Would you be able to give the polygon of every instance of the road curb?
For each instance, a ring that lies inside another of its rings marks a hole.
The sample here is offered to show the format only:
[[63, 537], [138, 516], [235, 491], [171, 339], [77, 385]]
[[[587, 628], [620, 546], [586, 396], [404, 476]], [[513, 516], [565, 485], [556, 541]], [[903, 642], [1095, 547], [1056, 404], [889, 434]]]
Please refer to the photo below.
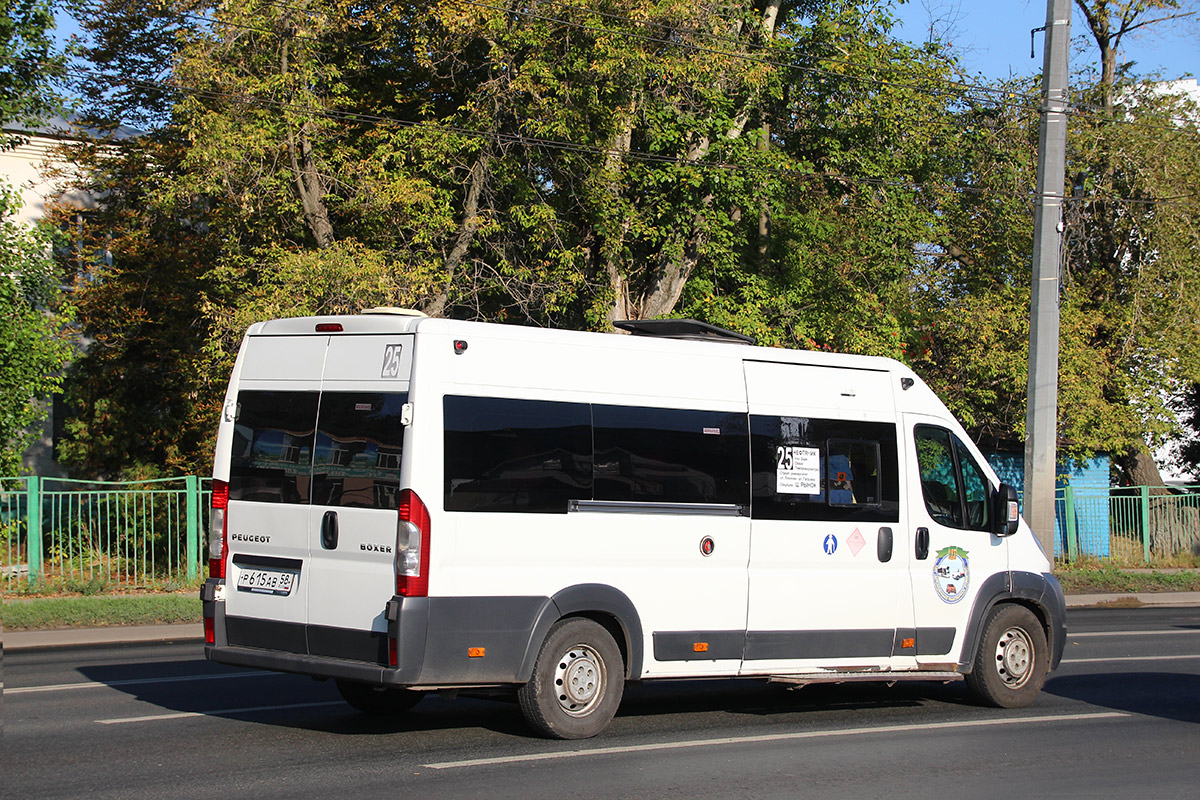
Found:
[[113, 626], [109, 627], [27, 631], [4, 631], [2, 646], [4, 651], [12, 652], [42, 648], [134, 643], [194, 641], [203, 642], [203, 623], [172, 624], [132, 626]]
[[1193, 607], [1200, 606], [1200, 592], [1139, 592], [1135, 593], [1107, 593], [1066, 595], [1067, 608], [1125, 608], [1148, 607]]

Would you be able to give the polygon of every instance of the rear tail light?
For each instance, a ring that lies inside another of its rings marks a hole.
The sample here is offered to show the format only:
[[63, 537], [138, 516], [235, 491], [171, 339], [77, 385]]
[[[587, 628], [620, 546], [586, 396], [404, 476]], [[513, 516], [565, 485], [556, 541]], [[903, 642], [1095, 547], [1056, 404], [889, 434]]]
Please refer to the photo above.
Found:
[[215, 644], [215, 623], [213, 617], [205, 617], [203, 621], [205, 643], [211, 645]]
[[395, 561], [396, 589], [397, 595], [411, 597], [424, 597], [428, 595], [430, 536], [430, 518], [427, 508], [414, 491], [406, 489], [400, 493], [399, 502]]
[[229, 488], [226, 482], [214, 479], [213, 483], [210, 518], [209, 543], [209, 577], [222, 579], [226, 578], [225, 558], [227, 551], [227, 522], [226, 515], [229, 497]]

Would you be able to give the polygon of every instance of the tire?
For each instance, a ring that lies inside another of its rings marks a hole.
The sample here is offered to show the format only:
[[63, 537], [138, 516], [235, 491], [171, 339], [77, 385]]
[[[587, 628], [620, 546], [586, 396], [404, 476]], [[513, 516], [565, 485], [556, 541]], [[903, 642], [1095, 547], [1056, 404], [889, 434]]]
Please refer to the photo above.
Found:
[[608, 726], [620, 703], [624, 686], [624, 665], [620, 651], [606, 628], [589, 619], [571, 618], [558, 621], [550, 630], [538, 654], [531, 679], [518, 690], [518, 698], [523, 715], [530, 726], [546, 738], [579, 739], [594, 737]]
[[1045, 632], [1039, 620], [1028, 608], [1014, 604], [997, 605], [990, 613], [973, 664], [972, 671], [965, 677], [969, 690], [982, 704], [1005, 708], [1027, 707], [1034, 702], [1044, 683], [1049, 669], [1049, 655]]
[[409, 710], [424, 698], [422, 693], [403, 689], [389, 688], [358, 682], [339, 679], [335, 681], [339, 692], [346, 702], [361, 712], [377, 715], [399, 715]]

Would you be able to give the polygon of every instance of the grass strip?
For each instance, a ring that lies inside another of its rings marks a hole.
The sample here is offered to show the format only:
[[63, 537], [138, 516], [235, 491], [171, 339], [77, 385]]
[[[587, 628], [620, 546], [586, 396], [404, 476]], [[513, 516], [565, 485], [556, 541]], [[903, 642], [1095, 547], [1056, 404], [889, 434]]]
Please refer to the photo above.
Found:
[[6, 599], [3, 605], [3, 625], [6, 630], [43, 630], [80, 627], [93, 627], [200, 622], [202, 617], [201, 603], [195, 592], [184, 594], [159, 594], [31, 598], [19, 600]]
[[1121, 569], [1106, 564], [1082, 562], [1076, 565], [1057, 565], [1054, 572], [1067, 594], [1196, 591], [1200, 591], [1200, 570], [1194, 569]]

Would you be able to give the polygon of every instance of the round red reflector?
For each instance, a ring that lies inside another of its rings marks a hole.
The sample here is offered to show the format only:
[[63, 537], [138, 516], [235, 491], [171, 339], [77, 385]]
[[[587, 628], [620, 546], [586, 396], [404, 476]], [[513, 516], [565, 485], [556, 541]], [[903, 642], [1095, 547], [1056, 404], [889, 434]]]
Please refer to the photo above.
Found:
[[468, 343], [464, 340], [455, 340], [453, 344], [455, 354], [461, 354], [466, 351], [468, 347]]

